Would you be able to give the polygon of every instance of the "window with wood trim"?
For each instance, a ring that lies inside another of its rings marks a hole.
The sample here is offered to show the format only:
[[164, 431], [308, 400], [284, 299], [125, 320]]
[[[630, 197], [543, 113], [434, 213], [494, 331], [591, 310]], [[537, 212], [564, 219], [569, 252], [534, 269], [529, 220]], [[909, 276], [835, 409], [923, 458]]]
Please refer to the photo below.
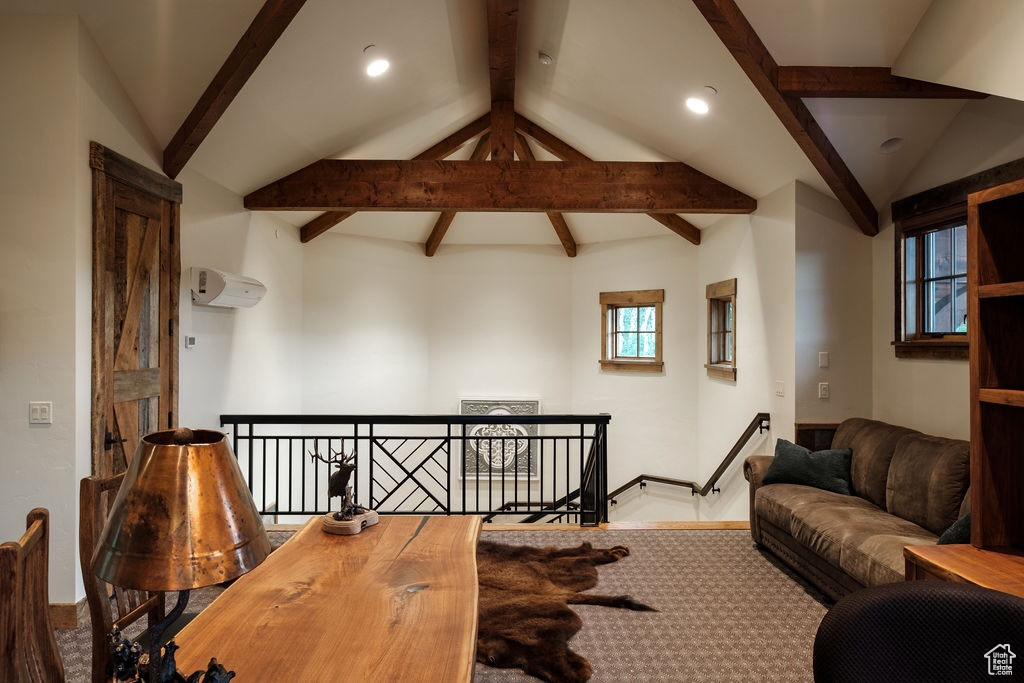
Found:
[[664, 289], [600, 293], [601, 317], [601, 357], [600, 362], [602, 369], [615, 370], [657, 371], [663, 370], [662, 353], [662, 306], [664, 299]]
[[923, 213], [897, 222], [896, 251], [895, 325], [894, 342], [897, 357], [967, 359], [967, 246], [966, 203], [947, 207]]
[[707, 361], [705, 365], [708, 376], [732, 380], [736, 380], [736, 338], [735, 327], [736, 305], [736, 287], [737, 279], [732, 279], [706, 285], [706, 295], [708, 310], [707, 326], [708, 338]]

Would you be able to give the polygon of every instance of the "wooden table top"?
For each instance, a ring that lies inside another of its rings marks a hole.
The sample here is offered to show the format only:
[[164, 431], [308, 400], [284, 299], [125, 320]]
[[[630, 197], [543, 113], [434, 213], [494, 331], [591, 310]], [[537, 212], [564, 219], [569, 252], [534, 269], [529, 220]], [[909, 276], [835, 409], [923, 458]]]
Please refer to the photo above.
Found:
[[989, 549], [980, 549], [968, 544], [910, 546], [904, 547], [904, 556], [938, 576], [948, 581], [974, 584], [1012, 594], [1024, 598], [1024, 552], [1011, 548]]
[[482, 520], [473, 516], [381, 516], [379, 524], [350, 537], [322, 532], [320, 516], [313, 519], [255, 569], [239, 579], [177, 635], [176, 668], [186, 676], [205, 667], [211, 657], [237, 673], [237, 681], [430, 681], [439, 683], [472, 681], [474, 664], [478, 613], [478, 586], [475, 552]]

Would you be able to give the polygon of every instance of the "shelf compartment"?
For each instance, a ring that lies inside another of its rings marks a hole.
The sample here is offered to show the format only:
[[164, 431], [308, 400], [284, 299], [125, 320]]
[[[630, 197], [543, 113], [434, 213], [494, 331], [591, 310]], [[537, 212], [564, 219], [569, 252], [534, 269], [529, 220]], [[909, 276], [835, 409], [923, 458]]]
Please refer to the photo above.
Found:
[[1020, 259], [1021, 219], [1024, 214], [1024, 193], [988, 199], [987, 201], [978, 201], [981, 197], [976, 198], [977, 253], [972, 257], [976, 259], [978, 283], [980, 287], [991, 285], [1024, 281], [1024, 259]]

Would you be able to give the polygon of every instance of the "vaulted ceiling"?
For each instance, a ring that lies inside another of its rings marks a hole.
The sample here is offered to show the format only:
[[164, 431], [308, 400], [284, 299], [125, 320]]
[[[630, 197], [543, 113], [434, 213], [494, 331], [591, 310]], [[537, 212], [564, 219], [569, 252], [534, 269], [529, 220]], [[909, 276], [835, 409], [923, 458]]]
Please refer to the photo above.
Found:
[[[674, 232], [694, 243], [719, 213], [751, 212], [758, 198], [795, 179], [837, 197], [864, 234], [878, 232], [878, 212], [965, 105], [985, 93], [1022, 100], [1018, 77], [1004, 62], [1019, 63], [1024, 12], [1011, 0], [959, 3], [953, 0], [379, 0], [173, 0], [0, 0], [0, 12], [77, 13], [150, 129], [168, 175], [193, 170], [245, 197], [247, 208], [274, 211], [301, 229], [304, 242], [331, 231], [421, 242], [429, 256], [443, 243], [508, 242], [558, 243], [572, 256], [579, 243]], [[387, 76], [372, 81], [362, 71], [363, 49], [373, 43], [393, 64]], [[693, 115], [681, 105], [687, 96], [708, 91], [716, 89], [708, 116]], [[492, 211], [487, 222], [471, 221], [460, 231], [459, 211]], [[896, 151], [879, 147], [893, 136], [904, 141]]]

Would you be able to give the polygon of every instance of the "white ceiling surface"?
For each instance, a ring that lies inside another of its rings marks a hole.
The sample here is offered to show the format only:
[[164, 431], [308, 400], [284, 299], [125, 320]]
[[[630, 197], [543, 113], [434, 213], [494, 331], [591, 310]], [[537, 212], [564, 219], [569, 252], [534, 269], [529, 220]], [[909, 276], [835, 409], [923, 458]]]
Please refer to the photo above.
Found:
[[915, 32], [914, 39], [900, 54], [893, 67], [894, 73], [959, 87], [974, 89], [1013, 99], [1024, 100], [1024, 80], [1020, 75], [1020, 67], [1024, 60], [1024, 43], [1022, 31], [1024, 24], [1024, 4], [1018, 0], [935, 0], [928, 9]]
[[[409, 158], [489, 110], [485, 2], [477, 0], [309, 0], [190, 161], [187, 167], [242, 195], [320, 158]], [[521, 0], [516, 109], [596, 160], [680, 160], [754, 197], [761, 197], [796, 178], [826, 193], [827, 187], [691, 2], [667, 0]], [[1008, 59], [996, 70], [990, 63], [1021, 52], [1024, 4], [1016, 0], [736, 0], [779, 65], [895, 66], [899, 74], [1024, 99], [1021, 82], [1012, 71], [1022, 60]], [[261, 6], [261, 0], [0, 0], [0, 11], [78, 14], [161, 146], [166, 145]], [[807, 105], [876, 206], [882, 208], [964, 106], [961, 100], [806, 100]], [[457, 216], [445, 243], [558, 243], [543, 214]], [[333, 231], [423, 242], [437, 216], [430, 213], [365, 212], [338, 225]], [[643, 216], [581, 214], [566, 216], [579, 243], [666, 233], [666, 228]], [[362, 49], [372, 42], [389, 55], [393, 67], [383, 79], [371, 80], [362, 72]], [[707, 85], [718, 88], [709, 116], [697, 118], [682, 106], [684, 98]], [[895, 154], [880, 154], [878, 144], [892, 136], [904, 137], [907, 143]], [[297, 226], [316, 215], [308, 212], [279, 213]], [[708, 226], [717, 216], [686, 216], [698, 226]], [[549, 67], [539, 64], [538, 49], [555, 59]]]

